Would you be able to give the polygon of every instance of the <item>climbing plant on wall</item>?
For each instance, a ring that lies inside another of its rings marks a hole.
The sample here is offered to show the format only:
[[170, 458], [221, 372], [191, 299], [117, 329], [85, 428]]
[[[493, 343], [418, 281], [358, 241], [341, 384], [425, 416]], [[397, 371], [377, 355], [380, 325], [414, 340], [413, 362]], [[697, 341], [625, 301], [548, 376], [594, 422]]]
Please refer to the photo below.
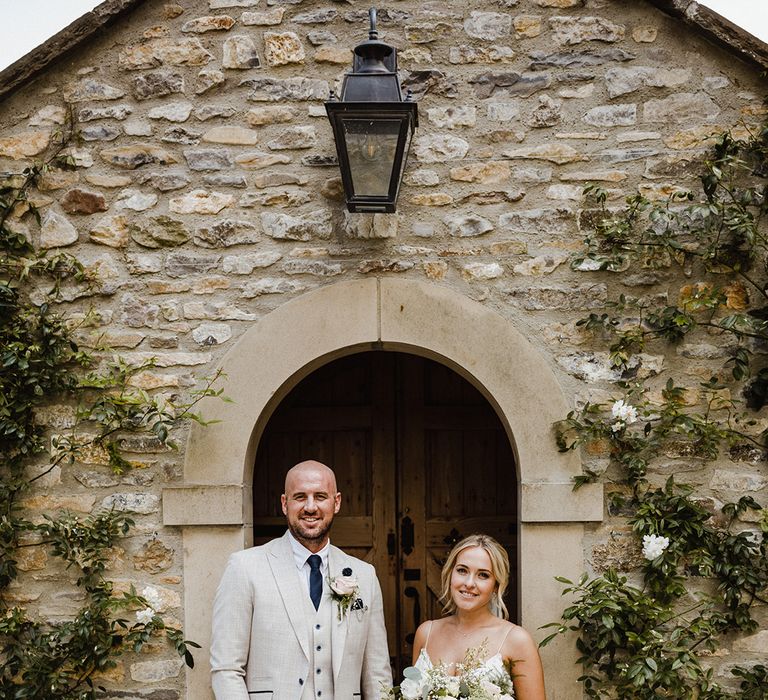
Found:
[[[694, 191], [675, 188], [661, 201], [633, 194], [620, 209], [611, 209], [607, 191], [593, 185], [586, 188], [592, 222], [583, 250], [571, 263], [576, 270], [625, 274], [642, 271], [652, 284], [663, 278], [697, 280], [683, 286], [675, 302], [653, 293], [637, 299], [622, 295], [609, 302], [605, 311], [591, 313], [577, 324], [605, 344], [615, 377], [615, 395], [610, 402], [584, 404], [558, 424], [558, 443], [562, 451], [586, 448], [607, 455], [607, 470], [587, 468], [574, 487], [601, 479], [611, 483], [610, 513], [625, 515], [642, 548], [642, 582], [609, 569], [603, 576], [562, 581], [573, 601], [544, 643], [569, 629], [576, 632], [585, 693], [592, 698], [648, 699], [662, 697], [719, 700], [723, 698], [766, 698], [768, 669], [762, 665], [733, 668], [735, 691], [717, 683], [711, 668], [701, 660], [718, 648], [725, 634], [756, 632], [755, 608], [768, 602], [768, 511], [749, 495], [713, 509], [696, 489], [670, 476], [663, 486], [653, 485], [649, 474], [659, 459], [670, 453], [705, 463], [726, 456], [745, 457], [765, 466], [768, 430], [761, 410], [768, 401], [768, 123], [737, 138], [731, 131], [716, 138], [702, 165], [701, 188]], [[643, 352], [705, 338], [727, 353], [723, 367], [694, 388], [670, 377], [661, 388], [637, 372]]]
[[[77, 460], [87, 450], [102, 450], [113, 472], [122, 473], [131, 466], [121, 450], [121, 440], [132, 433], [150, 433], [162, 444], [171, 445], [172, 429], [183, 419], [203, 420], [193, 409], [201, 397], [221, 394], [208, 381], [185, 401], [147, 393], [130, 385], [130, 377], [149, 366], [130, 366], [104, 346], [85, 352], [75, 340], [78, 326], [66, 313], [65, 300], [90, 292], [97, 294], [100, 281], [71, 254], [37, 250], [26, 233], [29, 225], [41, 221], [31, 193], [46, 172], [75, 168], [67, 149], [73, 131], [71, 118], [56, 139], [44, 161], [3, 182], [0, 191], [0, 460], [0, 697], [83, 700], [96, 697], [99, 676], [116, 665], [116, 658], [126, 651], [138, 651], [157, 634], [164, 634], [188, 666], [194, 663], [189, 647], [198, 646], [184, 639], [182, 629], [168, 625], [159, 611], [163, 606], [159, 592], [151, 587], [118, 591], [108, 575], [113, 548], [135, 523], [123, 512], [102, 509], [86, 516], [65, 512], [49, 513], [38, 519], [27, 516], [22, 499], [48, 474]], [[43, 547], [63, 562], [83, 596], [81, 608], [65, 620], [50, 621], [13, 602], [19, 579], [19, 554], [25, 547]], [[75, 426], [65, 434], [51, 435], [40, 419], [40, 409], [51, 400], [72, 407]]]

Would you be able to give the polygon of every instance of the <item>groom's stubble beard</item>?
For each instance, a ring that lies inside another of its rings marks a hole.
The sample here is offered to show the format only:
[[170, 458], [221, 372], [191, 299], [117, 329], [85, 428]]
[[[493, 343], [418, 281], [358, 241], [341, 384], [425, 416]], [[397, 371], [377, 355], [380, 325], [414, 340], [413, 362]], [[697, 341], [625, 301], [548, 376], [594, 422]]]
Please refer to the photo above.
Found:
[[[328, 537], [331, 529], [333, 518], [323, 527], [319, 530], [309, 531], [302, 526], [300, 521], [296, 524], [289, 522], [288, 526], [291, 533], [297, 541], [306, 546], [313, 545], [324, 542]], [[310, 546], [306, 548], [312, 549]]]

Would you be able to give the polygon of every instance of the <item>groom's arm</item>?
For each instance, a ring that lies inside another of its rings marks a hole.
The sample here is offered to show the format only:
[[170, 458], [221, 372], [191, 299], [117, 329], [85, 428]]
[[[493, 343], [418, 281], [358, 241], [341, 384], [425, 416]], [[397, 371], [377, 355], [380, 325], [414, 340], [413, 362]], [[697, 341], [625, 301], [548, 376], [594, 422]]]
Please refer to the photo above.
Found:
[[363, 700], [378, 700], [381, 696], [383, 687], [390, 688], [392, 684], [392, 679], [381, 591], [379, 582], [373, 571], [373, 593], [369, 609], [370, 619], [362, 666], [361, 688]]
[[215, 597], [213, 609], [212, 634], [210, 654], [212, 687], [217, 700], [250, 700], [244, 679], [250, 646], [250, 638], [253, 610], [253, 599], [251, 581], [242, 560], [241, 552], [230, 556]]

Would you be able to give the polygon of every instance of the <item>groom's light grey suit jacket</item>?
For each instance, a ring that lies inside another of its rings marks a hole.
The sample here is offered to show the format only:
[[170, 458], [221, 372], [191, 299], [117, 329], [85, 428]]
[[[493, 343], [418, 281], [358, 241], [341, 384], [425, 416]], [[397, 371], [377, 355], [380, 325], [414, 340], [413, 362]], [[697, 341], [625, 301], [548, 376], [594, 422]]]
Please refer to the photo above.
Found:
[[[230, 557], [215, 597], [211, 651], [212, 684], [217, 700], [299, 700], [310, 670], [309, 663], [312, 620], [306, 619], [304, 599], [308, 597], [307, 587], [297, 569], [292, 549], [287, 534], [264, 545], [237, 552]], [[334, 700], [374, 700], [380, 697], [382, 683], [392, 685], [380, 587], [372, 566], [331, 545], [327, 567], [331, 578], [341, 574], [343, 569], [350, 567], [359, 584], [357, 597], [362, 600], [363, 610], [349, 610], [339, 622], [334, 601], [331, 636], [334, 689]]]

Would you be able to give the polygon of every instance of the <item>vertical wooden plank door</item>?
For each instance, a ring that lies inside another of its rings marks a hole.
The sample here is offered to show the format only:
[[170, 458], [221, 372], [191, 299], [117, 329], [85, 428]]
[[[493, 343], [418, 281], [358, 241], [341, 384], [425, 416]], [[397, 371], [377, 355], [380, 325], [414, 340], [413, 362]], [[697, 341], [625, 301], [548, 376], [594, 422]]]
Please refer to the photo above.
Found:
[[[272, 415], [259, 444], [254, 473], [254, 536], [256, 545], [285, 532], [285, 525], [279, 502], [286, 470], [302, 459], [317, 459], [335, 468], [343, 506], [331, 532], [334, 544], [374, 565], [381, 580], [391, 656], [397, 674], [410, 662], [414, 629], [421, 620], [440, 615], [439, 571], [451, 546], [463, 536], [477, 531], [494, 535], [507, 547], [515, 571], [516, 513], [516, 485], [512, 452], [504, 430], [486, 399], [460, 375], [435, 362], [403, 353], [366, 352], [337, 360], [318, 369], [295, 387]], [[506, 604], [516, 619], [516, 586], [511, 585]]]

